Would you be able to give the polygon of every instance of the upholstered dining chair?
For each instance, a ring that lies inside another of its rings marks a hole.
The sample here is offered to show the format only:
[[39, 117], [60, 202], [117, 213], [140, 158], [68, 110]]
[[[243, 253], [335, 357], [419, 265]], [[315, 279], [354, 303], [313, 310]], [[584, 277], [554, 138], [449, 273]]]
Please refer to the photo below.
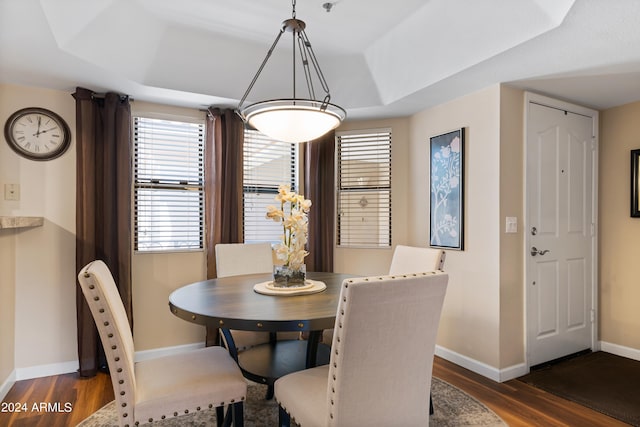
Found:
[[403, 274], [426, 271], [437, 270], [444, 271], [444, 264], [446, 257], [446, 252], [440, 249], [397, 245], [394, 251], [388, 274], [392, 275], [397, 274]]
[[238, 366], [225, 349], [218, 347], [208, 347], [142, 361], [134, 363], [134, 342], [122, 301], [110, 270], [102, 260], [96, 260], [85, 266], [78, 275], [79, 282], [96, 324], [105, 351], [115, 395], [119, 426], [132, 426], [215, 408], [218, 427], [225, 425], [243, 426], [243, 408], [247, 390], [247, 384]]
[[[394, 251], [388, 274], [391, 275], [430, 271], [443, 271], [446, 257], [446, 252], [440, 249], [397, 245]], [[332, 341], [333, 329], [323, 330], [321, 342], [325, 345], [330, 345]]]
[[[268, 273], [273, 271], [273, 259], [271, 243], [258, 243], [252, 244], [234, 243], [232, 244], [217, 244], [215, 247], [216, 265], [217, 277], [221, 278], [245, 274]], [[229, 348], [228, 338], [230, 333], [233, 340], [233, 344], [238, 351], [242, 351], [253, 346], [269, 342], [269, 334], [266, 332], [261, 332], [234, 330], [221, 330], [224, 343]]]
[[289, 426], [292, 419], [302, 427], [319, 426], [427, 426], [429, 422], [429, 411], [427, 403], [430, 393], [436, 338], [448, 280], [447, 272], [435, 271], [402, 275], [348, 279], [343, 282], [337, 312], [329, 365], [322, 366], [293, 373], [278, 379], [275, 384], [275, 396], [280, 408], [280, 426]]

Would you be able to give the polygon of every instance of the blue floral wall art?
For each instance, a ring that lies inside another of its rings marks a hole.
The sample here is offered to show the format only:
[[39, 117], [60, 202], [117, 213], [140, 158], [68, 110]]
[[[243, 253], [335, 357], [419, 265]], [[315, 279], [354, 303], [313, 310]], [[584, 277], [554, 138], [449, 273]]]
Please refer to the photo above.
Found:
[[463, 179], [464, 127], [457, 130], [430, 138], [430, 246], [451, 249], [464, 250], [463, 228], [464, 224], [463, 197]]

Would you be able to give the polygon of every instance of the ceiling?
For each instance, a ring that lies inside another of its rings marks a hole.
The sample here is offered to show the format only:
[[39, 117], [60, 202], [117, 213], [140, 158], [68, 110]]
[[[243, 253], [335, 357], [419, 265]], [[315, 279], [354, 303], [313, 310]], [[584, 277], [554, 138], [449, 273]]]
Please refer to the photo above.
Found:
[[[307, 22], [306, 32], [331, 90], [331, 101], [347, 109], [348, 119], [406, 116], [497, 83], [506, 83], [600, 110], [640, 100], [640, 1], [632, 0], [405, 0], [390, 2], [378, 0], [336, 0], [328, 13], [322, 5], [328, 0], [297, 0], [296, 17]], [[200, 108], [211, 105], [236, 107], [286, 18], [292, 17], [291, 0], [0, 0], [0, 83], [31, 85], [72, 92], [77, 85], [99, 92], [116, 91], [140, 100]], [[247, 102], [291, 96], [291, 39], [285, 34], [250, 94]]]

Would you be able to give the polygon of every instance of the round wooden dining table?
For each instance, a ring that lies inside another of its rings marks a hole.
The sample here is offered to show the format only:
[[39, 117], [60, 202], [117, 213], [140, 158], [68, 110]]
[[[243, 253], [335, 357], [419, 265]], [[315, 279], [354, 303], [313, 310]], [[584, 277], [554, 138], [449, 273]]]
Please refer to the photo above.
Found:
[[273, 340], [268, 344], [258, 345], [238, 353], [234, 346], [230, 350], [246, 377], [252, 380], [266, 382], [272, 391], [273, 382], [286, 374], [328, 362], [328, 346], [324, 351], [317, 351], [323, 329], [333, 329], [342, 281], [356, 276], [344, 274], [323, 272], [307, 272], [307, 279], [324, 282], [326, 289], [321, 292], [302, 295], [264, 295], [253, 290], [256, 284], [273, 280], [271, 273], [233, 276], [202, 281], [184, 286], [172, 292], [169, 297], [170, 310], [175, 316], [190, 322], [206, 326], [211, 329], [261, 331], [272, 333], [288, 331], [309, 332], [307, 340]]
[[171, 312], [178, 317], [190, 322], [217, 328], [272, 332], [293, 331], [315, 331], [333, 328], [341, 285], [344, 280], [356, 276], [336, 273], [320, 272], [307, 272], [307, 278], [325, 283], [327, 289], [318, 293], [292, 296], [280, 295], [275, 296], [259, 294], [253, 290], [255, 284], [274, 279], [271, 274], [258, 274], [233, 276], [202, 281], [184, 286], [171, 293], [169, 297], [169, 304]]

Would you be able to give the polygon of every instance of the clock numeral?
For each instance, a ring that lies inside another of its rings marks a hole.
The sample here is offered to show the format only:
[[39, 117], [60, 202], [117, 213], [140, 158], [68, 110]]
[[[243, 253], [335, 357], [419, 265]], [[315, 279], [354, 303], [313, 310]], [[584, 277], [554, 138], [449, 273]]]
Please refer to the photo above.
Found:
[[19, 137], [16, 139], [19, 141], [24, 141], [26, 138], [23, 136]]

